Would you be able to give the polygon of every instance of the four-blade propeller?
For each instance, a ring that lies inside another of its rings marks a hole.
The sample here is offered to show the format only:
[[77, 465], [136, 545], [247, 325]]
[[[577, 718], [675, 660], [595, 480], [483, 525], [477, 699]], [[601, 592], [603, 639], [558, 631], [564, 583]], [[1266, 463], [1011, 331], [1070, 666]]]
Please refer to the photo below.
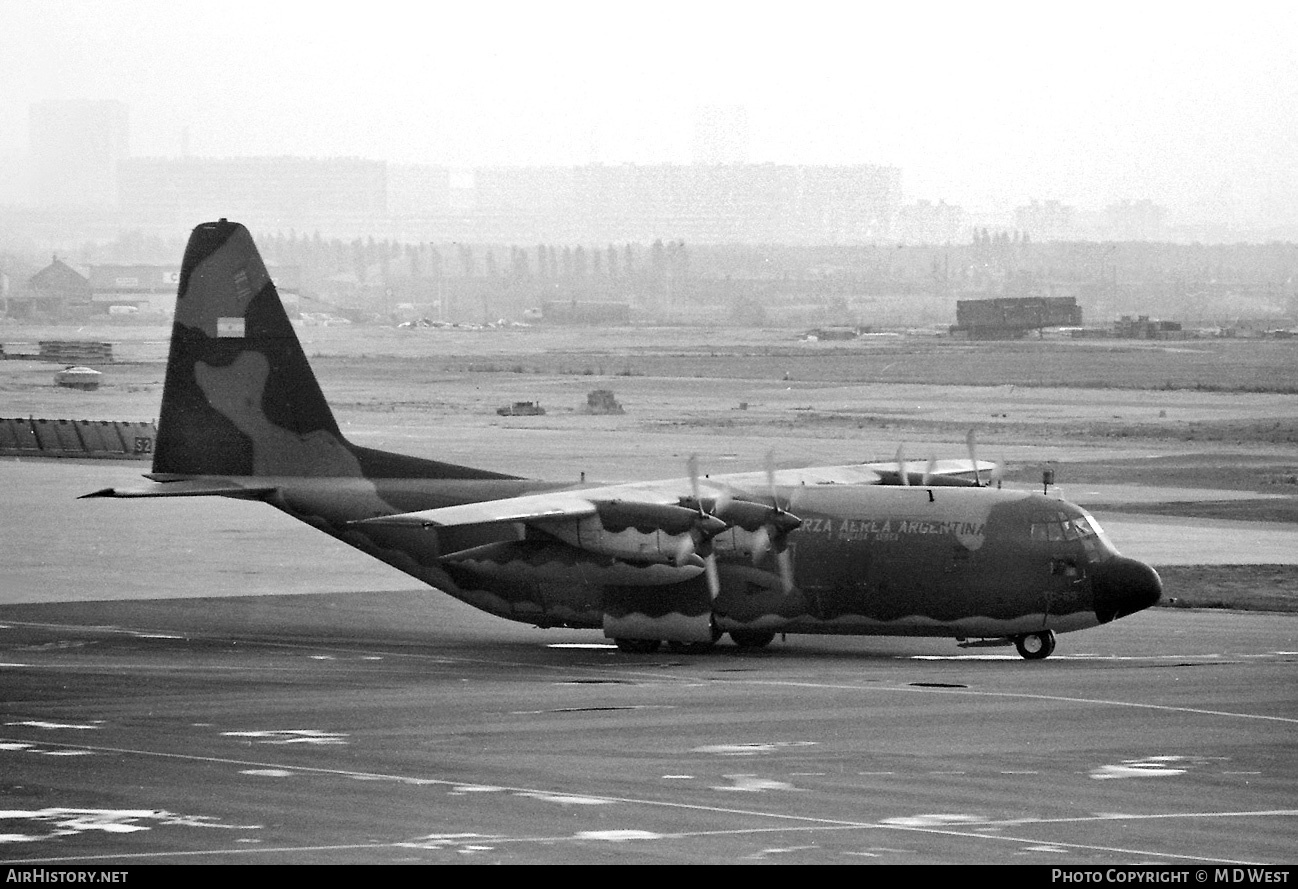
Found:
[[692, 455], [687, 462], [693, 498], [681, 500], [681, 505], [698, 511], [699, 518], [678, 547], [678, 561], [683, 561], [691, 555], [703, 557], [710, 594], [715, 598], [720, 592], [720, 579], [712, 540], [720, 533], [734, 527], [750, 532], [753, 563], [758, 565], [769, 553], [774, 552], [783, 588], [786, 593], [793, 590], [794, 584], [791, 559], [788, 550], [788, 535], [801, 526], [802, 521], [781, 504], [775, 482], [774, 455], [768, 452], [766, 472], [770, 504], [736, 497], [727, 487], [714, 498], [702, 497], [697, 455]]

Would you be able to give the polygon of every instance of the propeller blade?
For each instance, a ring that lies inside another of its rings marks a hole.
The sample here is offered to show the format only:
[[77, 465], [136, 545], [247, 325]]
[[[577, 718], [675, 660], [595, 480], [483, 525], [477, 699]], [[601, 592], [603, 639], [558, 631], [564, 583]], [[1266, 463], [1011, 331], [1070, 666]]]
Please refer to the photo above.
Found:
[[977, 485], [981, 486], [982, 484], [976, 456], [976, 435], [975, 430], [970, 429], [966, 437], [966, 444], [974, 476], [974, 480]]
[[720, 582], [716, 559], [715, 555], [709, 553], [704, 562], [706, 579], [710, 595], [712, 599], [716, 599], [720, 592]]
[[[700, 498], [699, 469], [699, 461], [697, 453], [690, 455], [687, 461], [687, 467], [694, 499], [697, 504]], [[702, 510], [701, 502], [698, 509]]]
[[791, 557], [787, 549], [783, 549], [777, 555], [777, 560], [783, 591], [787, 594], [791, 593], [794, 588], [794, 581]]
[[715, 499], [713, 509], [713, 514], [719, 516], [725, 513], [727, 509], [734, 500], [734, 498], [728, 487], [722, 487], [720, 492]]
[[904, 444], [899, 444], [895, 459], [899, 476], [899, 483], [905, 486], [909, 486], [909, 481], [904, 458]]
[[678, 564], [686, 564], [696, 553], [696, 544], [692, 534], [684, 534], [677, 545], [675, 552], [675, 559]]
[[753, 534], [753, 549], [752, 556], [754, 564], [759, 563], [771, 549], [772, 543], [771, 534], [768, 525], [763, 525]]
[[989, 485], [993, 484], [1000, 489], [1005, 470], [1005, 461], [997, 461], [993, 467], [990, 474]]
[[927, 486], [931, 485], [932, 481], [935, 476], [937, 465], [937, 461], [935, 456], [933, 456], [928, 463], [923, 478], [923, 484]]

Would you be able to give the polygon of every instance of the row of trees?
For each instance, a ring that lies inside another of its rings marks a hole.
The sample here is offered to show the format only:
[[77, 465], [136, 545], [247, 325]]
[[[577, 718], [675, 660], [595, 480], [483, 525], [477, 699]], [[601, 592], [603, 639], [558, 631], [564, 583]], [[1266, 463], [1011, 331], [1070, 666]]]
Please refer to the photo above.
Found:
[[[554, 244], [520, 245], [402, 243], [391, 239], [327, 239], [319, 234], [258, 234], [258, 242], [269, 266], [294, 268], [301, 291], [352, 305], [451, 302], [460, 293], [465, 305], [475, 302], [517, 311], [555, 299], [612, 299], [647, 307], [731, 306], [738, 300], [769, 305], [879, 297], [952, 298], [1004, 296], [1074, 296], [1086, 306], [1088, 320], [1129, 313], [1188, 321], [1217, 314], [1260, 315], [1283, 313], [1298, 315], [1298, 244], [1185, 245], [1142, 242], [1037, 242], [1017, 233], [978, 231], [969, 243], [945, 246], [853, 245], [826, 246], [685, 244], [678, 240], [591, 246]], [[184, 243], [127, 232], [108, 242], [91, 244], [59, 256], [75, 266], [117, 263], [177, 265]], [[20, 294], [30, 277], [50, 262], [48, 252], [0, 252], [0, 266], [14, 295]]]
[[454, 244], [447, 245], [399, 243], [391, 240], [357, 239], [345, 243], [337, 239], [325, 240], [318, 234], [306, 237], [291, 233], [260, 238], [260, 247], [269, 264], [298, 266], [310, 278], [327, 278], [351, 274], [357, 282], [394, 278], [483, 278], [513, 281], [586, 279], [660, 279], [670, 276], [680, 278], [689, 276], [690, 253], [683, 242], [659, 240], [650, 245], [631, 244], [596, 247], [540, 244], [530, 249], [517, 246]]

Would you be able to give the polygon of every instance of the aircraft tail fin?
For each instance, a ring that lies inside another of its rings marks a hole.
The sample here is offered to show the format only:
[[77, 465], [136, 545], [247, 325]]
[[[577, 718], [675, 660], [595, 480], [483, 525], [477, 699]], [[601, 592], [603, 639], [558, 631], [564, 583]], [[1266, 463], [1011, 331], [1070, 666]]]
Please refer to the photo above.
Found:
[[343, 437], [251, 236], [245, 226], [222, 219], [195, 227], [188, 243], [182, 265], [153, 464], [153, 473], [186, 475], [481, 478], [508, 478], [496, 473], [355, 446]]

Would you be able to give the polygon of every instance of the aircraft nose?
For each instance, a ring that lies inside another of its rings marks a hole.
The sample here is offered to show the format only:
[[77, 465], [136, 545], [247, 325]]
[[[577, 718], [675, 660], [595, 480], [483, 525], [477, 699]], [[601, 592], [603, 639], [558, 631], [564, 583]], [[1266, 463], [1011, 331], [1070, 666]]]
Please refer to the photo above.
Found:
[[1119, 556], [1092, 567], [1092, 586], [1096, 617], [1103, 624], [1152, 606], [1159, 601], [1162, 591], [1161, 579], [1153, 568], [1137, 560]]

